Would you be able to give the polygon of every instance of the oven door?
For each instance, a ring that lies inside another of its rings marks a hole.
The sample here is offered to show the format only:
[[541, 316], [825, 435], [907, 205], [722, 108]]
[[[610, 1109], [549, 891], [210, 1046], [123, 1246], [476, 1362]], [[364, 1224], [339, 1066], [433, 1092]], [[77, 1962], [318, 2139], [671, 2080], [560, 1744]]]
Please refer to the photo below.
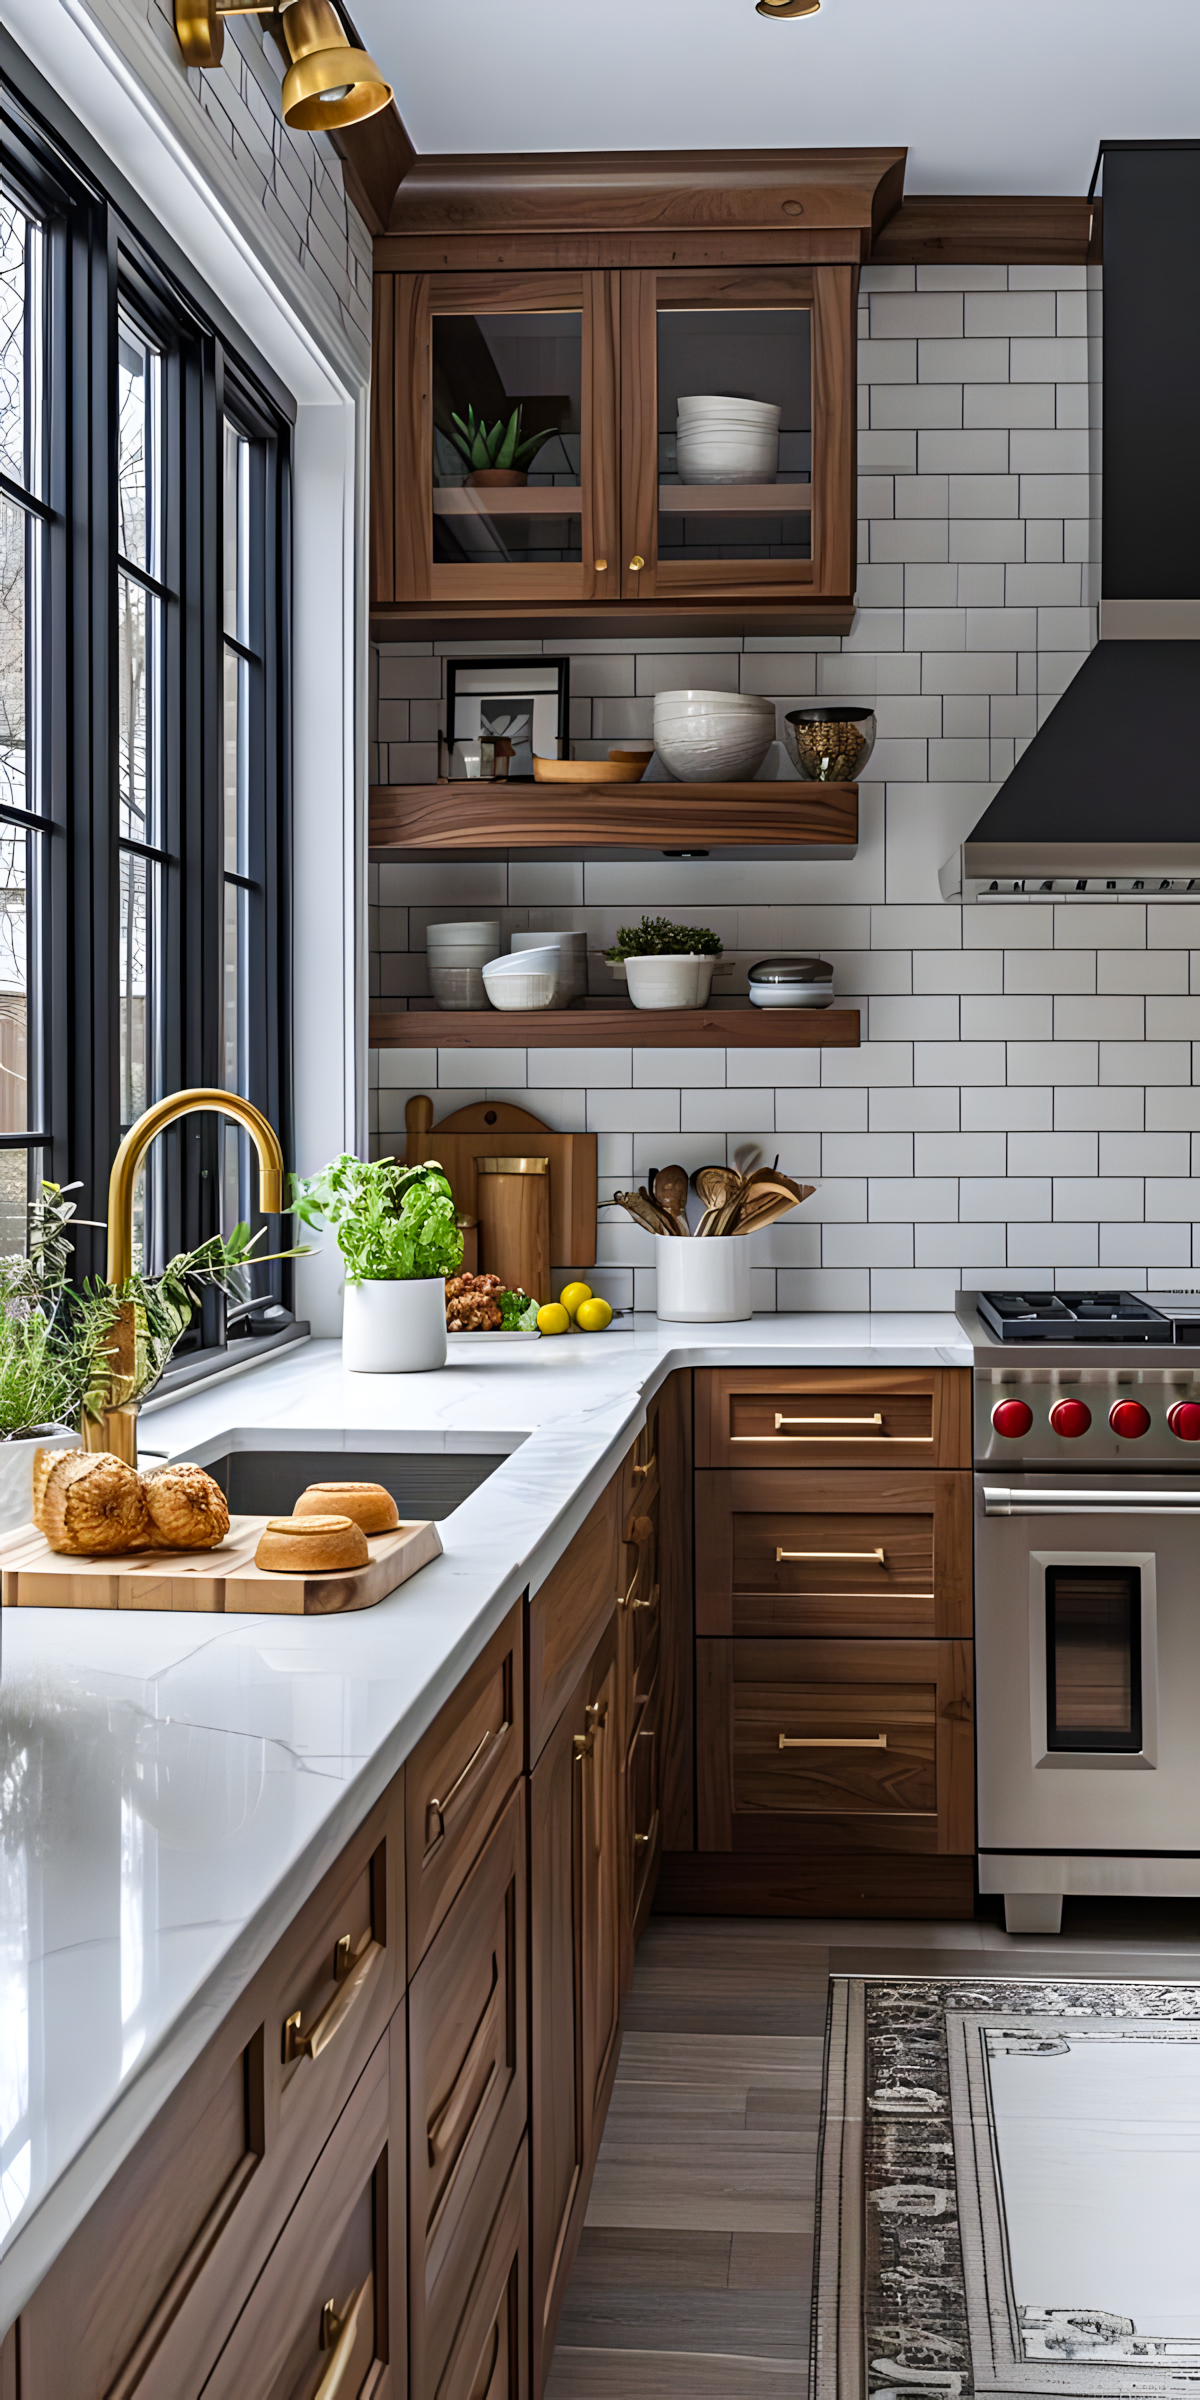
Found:
[[1001, 1481], [989, 1474], [976, 1477], [976, 1634], [979, 1849], [1146, 1854], [1200, 1849], [1200, 1479], [1028, 1475]]

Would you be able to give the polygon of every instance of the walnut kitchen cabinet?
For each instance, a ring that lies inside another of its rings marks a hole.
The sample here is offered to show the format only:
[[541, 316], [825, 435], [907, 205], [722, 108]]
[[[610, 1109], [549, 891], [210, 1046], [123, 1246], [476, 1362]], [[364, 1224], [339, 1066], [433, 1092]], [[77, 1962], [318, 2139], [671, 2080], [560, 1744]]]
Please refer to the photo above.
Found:
[[[903, 152], [865, 151], [417, 161], [398, 189], [388, 230], [375, 243], [372, 445], [372, 608], [380, 634], [406, 620], [451, 625], [479, 617], [646, 630], [793, 624], [820, 633], [849, 629], [855, 581], [856, 323], [858, 268], [902, 192]], [[782, 409], [777, 474], [757, 486], [682, 485], [674, 446], [678, 399], [715, 391], [772, 401]], [[520, 401], [523, 432], [548, 434], [518, 487], [473, 484], [451, 438], [454, 414], [506, 418]]]

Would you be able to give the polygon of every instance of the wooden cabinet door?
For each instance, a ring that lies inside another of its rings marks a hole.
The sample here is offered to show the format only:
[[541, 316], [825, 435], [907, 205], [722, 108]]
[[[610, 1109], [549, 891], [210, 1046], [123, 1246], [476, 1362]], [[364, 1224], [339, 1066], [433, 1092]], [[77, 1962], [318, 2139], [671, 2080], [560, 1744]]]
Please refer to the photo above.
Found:
[[782, 1851], [808, 1843], [850, 1849], [966, 1855], [974, 1849], [972, 1644], [953, 1641], [705, 1640], [698, 1642], [697, 1689], [700, 1847], [705, 1850]]
[[582, 2224], [585, 2200], [616, 2064], [619, 2002], [618, 1700], [616, 1629], [611, 1619], [591, 1662], [547, 1742], [530, 1778], [531, 2078], [530, 2082], [532, 2339], [533, 2393], [540, 2396], [549, 2369], [558, 2317]]
[[972, 1627], [972, 1488], [966, 1472], [782, 1469], [703, 1470], [695, 1477], [697, 1534], [696, 1624], [700, 1635], [855, 1637], [971, 1637]]
[[[603, 270], [572, 273], [376, 274], [372, 417], [372, 601], [379, 602], [569, 602], [616, 599], [620, 592], [617, 484], [619, 278]], [[453, 441], [456, 418], [506, 423], [520, 404], [524, 438], [549, 428], [551, 437], [528, 462], [526, 484], [506, 487], [474, 485]]]
[[[849, 265], [724, 270], [629, 270], [621, 277], [622, 597], [627, 600], [848, 598], [855, 581], [856, 269]], [[682, 483], [676, 439], [677, 401], [705, 394], [729, 394], [773, 403], [781, 409], [778, 452], [758, 483]]]

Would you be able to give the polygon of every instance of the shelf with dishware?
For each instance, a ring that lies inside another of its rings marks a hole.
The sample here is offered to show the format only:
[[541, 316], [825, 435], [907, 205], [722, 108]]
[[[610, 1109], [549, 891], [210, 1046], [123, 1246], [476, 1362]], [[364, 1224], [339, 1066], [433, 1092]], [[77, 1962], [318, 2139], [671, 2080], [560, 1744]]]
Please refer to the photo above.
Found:
[[706, 485], [660, 482], [658, 496], [659, 515], [724, 515], [733, 517], [759, 514], [778, 517], [795, 510], [808, 514], [812, 507], [812, 483], [806, 481]]
[[856, 782], [563, 783], [459, 780], [424, 784], [371, 786], [369, 805], [369, 847], [377, 861], [463, 852], [487, 852], [519, 856], [560, 849], [576, 857], [604, 849], [695, 856], [715, 853], [787, 853], [801, 848], [811, 857], [852, 858], [858, 842], [859, 788]]
[[795, 1006], [758, 1007], [747, 1001], [734, 998], [700, 1007], [641, 1008], [607, 999], [587, 1000], [565, 1009], [437, 1009], [423, 1005], [402, 1009], [372, 1008], [368, 1035], [371, 1048], [471, 1049], [624, 1047], [855, 1048], [860, 1045], [860, 1018], [858, 1008]]

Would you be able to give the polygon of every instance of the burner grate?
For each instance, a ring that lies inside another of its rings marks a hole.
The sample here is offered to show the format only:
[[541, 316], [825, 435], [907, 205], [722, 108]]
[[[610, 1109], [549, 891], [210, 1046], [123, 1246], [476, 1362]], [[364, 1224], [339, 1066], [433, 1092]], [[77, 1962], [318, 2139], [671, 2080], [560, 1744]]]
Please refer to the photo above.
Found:
[[1172, 1319], [1135, 1294], [1116, 1290], [1088, 1292], [988, 1292], [977, 1295], [977, 1308], [985, 1323], [1004, 1341], [1053, 1340], [1172, 1341]]

